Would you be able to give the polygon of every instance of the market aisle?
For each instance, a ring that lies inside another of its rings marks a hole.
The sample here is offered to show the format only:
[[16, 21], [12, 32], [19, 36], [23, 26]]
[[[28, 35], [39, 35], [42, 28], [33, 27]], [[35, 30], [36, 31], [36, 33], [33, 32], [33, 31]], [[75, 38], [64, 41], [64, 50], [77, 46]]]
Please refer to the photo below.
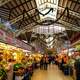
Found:
[[34, 71], [34, 73], [32, 77], [32, 80], [74, 80], [72, 78], [68, 76], [64, 76], [64, 74], [60, 71], [56, 65], [50, 65], [47, 71], [45, 70], [41, 70], [39, 69]]

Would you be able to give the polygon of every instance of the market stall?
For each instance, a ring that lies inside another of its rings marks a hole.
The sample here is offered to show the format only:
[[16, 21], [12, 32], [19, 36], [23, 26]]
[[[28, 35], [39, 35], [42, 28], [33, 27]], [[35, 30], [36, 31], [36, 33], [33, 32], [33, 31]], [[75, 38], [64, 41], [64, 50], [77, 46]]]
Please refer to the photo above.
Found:
[[[9, 73], [9, 72], [12, 68], [10, 68], [10, 66], [13, 67], [13, 72], [15, 74], [16, 78], [19, 78], [20, 75], [22, 79], [23, 78], [24, 78], [24, 75], [27, 75], [25, 77], [30, 78], [30, 77], [33, 73], [33, 64], [36, 63], [38, 64], [39, 63], [42, 56], [40, 53], [32, 53], [31, 51], [27, 50], [26, 50], [12, 46], [7, 44], [1, 43], [0, 44], [0, 60], [1, 58], [0, 64], [1, 68], [0, 66], [0, 75], [1, 73], [0, 78], [1, 78], [0, 80], [2, 80], [2, 79], [5, 80], [4, 77], [5, 76], [10, 76], [6, 74]], [[4, 70], [5, 72], [3, 75]]]
[[62, 52], [58, 54], [57, 57], [57, 62], [60, 70], [62, 70], [62, 72], [66, 75], [73, 75], [73, 68], [75, 60], [73, 59], [72, 54], [72, 49], [65, 49], [61, 51]]

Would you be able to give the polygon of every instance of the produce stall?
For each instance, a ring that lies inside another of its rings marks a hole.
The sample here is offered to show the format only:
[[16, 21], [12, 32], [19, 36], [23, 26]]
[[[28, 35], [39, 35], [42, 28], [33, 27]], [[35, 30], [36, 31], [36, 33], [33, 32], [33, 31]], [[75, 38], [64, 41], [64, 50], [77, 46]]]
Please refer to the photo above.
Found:
[[74, 58], [73, 58], [71, 53], [73, 52], [70, 52], [70, 48], [69, 50], [62, 50], [61, 53], [60, 52], [57, 56], [58, 65], [60, 70], [62, 70], [62, 71], [65, 75], [69, 75], [70, 76], [71, 75], [72, 77], [73, 73], [73, 69], [75, 61]]
[[19, 63], [21, 63], [22, 60], [25, 56], [25, 52], [24, 54], [23, 49], [12, 46], [7, 44], [1, 43], [0, 44], [0, 60], [1, 58], [0, 63], [0, 73], [1, 75], [0, 76], [1, 80], [3, 80], [2, 77], [3, 79], [5, 75], [6, 76], [7, 73], [9, 68], [8, 69], [9, 63], [10, 58], [11, 59], [13, 64], [14, 61], [14, 64]]
[[40, 54], [42, 53], [36, 53], [31, 55], [33, 56], [31, 57], [34, 57], [34, 65], [33, 63], [34, 67], [34, 68], [38, 68], [40, 65], [40, 61], [43, 55]]
[[72, 76], [73, 79], [76, 80], [80, 80], [80, 44], [78, 44], [74, 46], [74, 48], [67, 49], [69, 50], [67, 51], [68, 50], [60, 51], [62, 52], [58, 54], [56, 60], [58, 63], [59, 69], [62, 70], [62, 71], [65, 75]]
[[[12, 46], [7, 44], [1, 43], [0, 44], [0, 80], [7, 80], [6, 79], [6, 77], [9, 75], [7, 75], [10, 71], [12, 68], [10, 68], [10, 66], [13, 67], [13, 71], [14, 75], [13, 76], [15, 75], [14, 79], [15, 78], [21, 78], [19, 77], [23, 78], [27, 78], [30, 79], [31, 75], [32, 77], [33, 71], [33, 64], [38, 63], [39, 63], [42, 56], [40, 53], [31, 53], [31, 51], [26, 50]], [[3, 78], [5, 77], [5, 79]]]
[[80, 80], [80, 42], [78, 43], [74, 46], [76, 50], [73, 56], [74, 56], [75, 60], [74, 69], [72, 70], [74, 70], [73, 74], [75, 74], [73, 76], [74, 80]]

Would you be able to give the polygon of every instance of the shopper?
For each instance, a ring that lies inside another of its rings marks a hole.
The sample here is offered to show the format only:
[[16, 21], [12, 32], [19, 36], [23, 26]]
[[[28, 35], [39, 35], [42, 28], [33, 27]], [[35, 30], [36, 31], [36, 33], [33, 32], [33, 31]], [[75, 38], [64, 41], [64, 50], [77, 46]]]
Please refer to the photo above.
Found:
[[31, 76], [29, 71], [30, 70], [26, 69], [24, 76], [22, 80], [31, 80]]
[[40, 61], [40, 69], [43, 69], [43, 56]]
[[74, 63], [76, 74], [76, 80], [80, 80], [80, 59], [76, 60], [75, 65]]
[[68, 56], [64, 56], [63, 58], [64, 62], [65, 65], [68, 61]]
[[52, 56], [52, 64], [56, 63], [55, 62], [55, 56]]
[[61, 68], [60, 68], [63, 72], [64, 68], [64, 64], [65, 64], [63, 57], [61, 63]]
[[50, 54], [48, 58], [49, 60], [49, 64], [51, 64], [52, 60], [52, 56]]
[[47, 70], [48, 66], [48, 56], [45, 54], [43, 57], [43, 64], [44, 70]]
[[8, 66], [6, 67], [7, 73], [7, 80], [13, 80], [13, 62], [12, 64], [13, 60], [11, 59], [9, 59], [8, 62]]
[[56, 55], [55, 58], [55, 64], [58, 65], [58, 55]]

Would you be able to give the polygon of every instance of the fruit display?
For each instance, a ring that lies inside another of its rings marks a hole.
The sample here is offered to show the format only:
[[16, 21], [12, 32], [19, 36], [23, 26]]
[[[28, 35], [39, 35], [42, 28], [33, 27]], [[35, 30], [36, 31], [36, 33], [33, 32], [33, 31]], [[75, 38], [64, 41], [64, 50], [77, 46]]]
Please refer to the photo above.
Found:
[[[15, 47], [7, 44], [1, 43], [0, 44], [0, 66], [2, 66], [2, 70], [0, 67], [0, 80], [5, 80], [4, 77], [5, 79], [7, 75], [6, 75], [9, 70], [10, 72], [10, 66], [9, 68], [10, 64], [9, 66], [10, 62], [13, 66], [13, 72], [14, 72], [16, 76], [20, 76], [24, 75], [25, 71], [27, 71], [27, 69], [30, 73], [31, 75], [33, 72], [33, 68], [32, 67], [34, 66], [31, 66], [35, 63], [39, 63], [41, 59], [42, 55], [39, 53], [31, 53], [33, 54], [25, 52], [24, 51], [24, 50], [20, 48]], [[11, 62], [8, 61], [11, 60]]]
[[14, 71], [16, 71], [22, 67], [22, 64], [21, 63], [17, 63], [15, 64], [14, 65]]

